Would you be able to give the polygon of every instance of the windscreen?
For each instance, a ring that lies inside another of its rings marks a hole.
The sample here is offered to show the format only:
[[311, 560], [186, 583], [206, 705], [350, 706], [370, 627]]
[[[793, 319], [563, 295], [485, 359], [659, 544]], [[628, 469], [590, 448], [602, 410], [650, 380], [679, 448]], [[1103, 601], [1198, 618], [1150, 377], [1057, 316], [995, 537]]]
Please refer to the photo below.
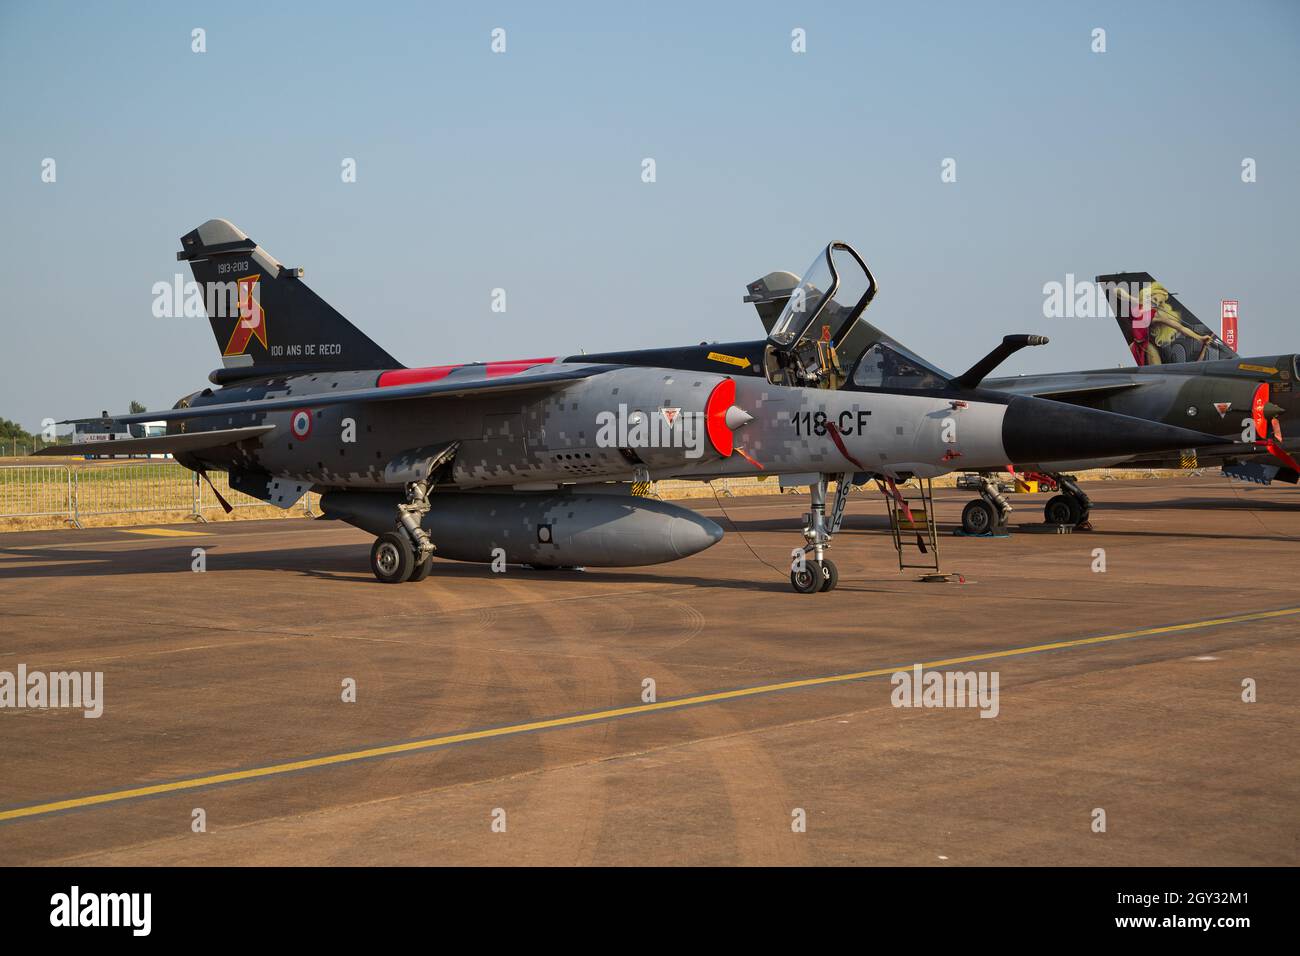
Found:
[[864, 353], [853, 374], [853, 385], [862, 388], [905, 389], [938, 389], [949, 385], [949, 376], [896, 342], [878, 340]]

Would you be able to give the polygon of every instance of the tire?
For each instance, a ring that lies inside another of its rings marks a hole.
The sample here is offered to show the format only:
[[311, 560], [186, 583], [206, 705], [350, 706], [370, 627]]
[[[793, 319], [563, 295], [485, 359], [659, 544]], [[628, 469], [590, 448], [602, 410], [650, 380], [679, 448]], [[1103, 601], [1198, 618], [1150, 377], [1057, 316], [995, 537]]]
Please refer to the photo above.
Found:
[[1061, 493], [1048, 500], [1044, 508], [1045, 523], [1057, 525], [1075, 525], [1079, 523], [1083, 512], [1078, 503], [1073, 497]]
[[408, 580], [411, 582], [419, 582], [425, 580], [429, 575], [431, 571], [433, 559], [433, 554], [431, 553], [422, 561], [415, 562], [412, 573]]
[[415, 568], [415, 560], [413, 550], [407, 538], [403, 535], [396, 532], [386, 532], [376, 538], [371, 550], [371, 567], [376, 579], [382, 583], [391, 584], [402, 583], [410, 578]]
[[820, 591], [827, 592], [834, 590], [838, 583], [838, 569], [834, 562], [829, 559], [822, 561], [823, 582]]
[[806, 594], [816, 593], [823, 589], [825, 579], [821, 565], [816, 561], [806, 561], [802, 571], [792, 569], [790, 575], [791, 586], [797, 593]]
[[962, 514], [962, 530], [969, 535], [982, 535], [991, 533], [996, 523], [997, 516], [994, 507], [982, 498], [970, 501], [964, 508]]

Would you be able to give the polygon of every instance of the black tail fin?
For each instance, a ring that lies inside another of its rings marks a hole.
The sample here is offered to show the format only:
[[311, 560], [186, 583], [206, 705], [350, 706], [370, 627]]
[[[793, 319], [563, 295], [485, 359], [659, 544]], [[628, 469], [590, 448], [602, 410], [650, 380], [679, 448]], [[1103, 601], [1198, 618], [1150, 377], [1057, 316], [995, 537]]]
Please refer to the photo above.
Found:
[[1104, 292], [1137, 365], [1172, 364], [1238, 358], [1237, 353], [1227, 345], [1148, 272], [1132, 272], [1097, 276], [1096, 281]]
[[212, 219], [182, 237], [178, 260], [189, 262], [195, 279], [204, 292], [204, 302], [225, 368], [213, 374], [213, 381], [314, 370], [394, 369], [403, 367], [301, 281], [302, 270], [283, 266], [228, 220]]

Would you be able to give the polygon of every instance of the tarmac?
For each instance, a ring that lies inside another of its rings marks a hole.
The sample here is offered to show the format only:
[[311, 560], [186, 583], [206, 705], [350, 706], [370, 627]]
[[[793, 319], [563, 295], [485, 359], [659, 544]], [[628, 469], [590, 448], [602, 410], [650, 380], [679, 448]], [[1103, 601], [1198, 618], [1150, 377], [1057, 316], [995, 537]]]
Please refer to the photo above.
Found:
[[[426, 582], [382, 586], [368, 571], [369, 536], [338, 522], [294, 520], [0, 534], [0, 672], [103, 672], [103, 716], [86, 720], [81, 709], [0, 708], [0, 863], [96, 865], [423, 864], [1295, 865], [1300, 858], [1300, 644], [1300, 488], [1243, 485], [1212, 476], [1089, 483], [1094, 531], [1058, 535], [1041, 525], [1043, 496], [1016, 496], [1009, 538], [952, 536], [969, 491], [936, 491], [942, 568], [960, 576], [933, 584], [899, 570], [879, 494], [855, 495], [832, 551], [841, 579], [834, 593], [796, 595], [785, 577], [807, 499], [796, 495], [692, 501], [729, 532], [719, 545], [687, 560], [646, 568], [551, 572], [439, 562]], [[995, 718], [972, 706], [897, 707], [894, 674], [920, 663], [930, 670], [998, 675]]]

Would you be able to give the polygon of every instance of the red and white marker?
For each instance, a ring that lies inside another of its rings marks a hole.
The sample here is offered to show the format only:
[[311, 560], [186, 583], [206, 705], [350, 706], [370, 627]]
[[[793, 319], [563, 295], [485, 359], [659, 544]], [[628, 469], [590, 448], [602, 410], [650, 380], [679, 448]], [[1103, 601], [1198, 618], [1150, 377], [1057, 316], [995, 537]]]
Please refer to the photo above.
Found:
[[1228, 347], [1235, 351], [1239, 351], [1238, 330], [1239, 300], [1221, 300], [1221, 338]]

